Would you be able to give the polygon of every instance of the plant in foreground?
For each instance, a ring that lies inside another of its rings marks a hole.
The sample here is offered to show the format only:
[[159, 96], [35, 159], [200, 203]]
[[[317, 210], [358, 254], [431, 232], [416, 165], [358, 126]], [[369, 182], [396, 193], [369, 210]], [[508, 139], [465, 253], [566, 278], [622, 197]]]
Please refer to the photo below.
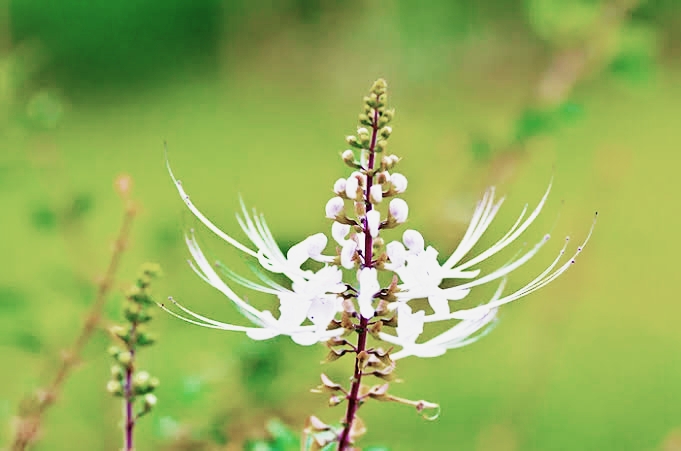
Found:
[[[276, 243], [262, 215], [243, 207], [237, 219], [252, 245], [244, 245], [218, 228], [194, 205], [168, 165], [171, 176], [182, 199], [193, 214], [209, 229], [228, 243], [257, 261], [265, 271], [285, 276], [292, 283], [284, 287], [256, 269], [260, 284], [237, 274], [219, 263], [213, 264], [205, 257], [192, 229], [185, 237], [192, 258], [190, 266], [206, 282], [222, 292], [253, 325], [247, 326], [224, 323], [198, 314], [171, 299], [176, 309], [161, 305], [169, 313], [190, 323], [210, 328], [244, 332], [252, 339], [262, 340], [285, 334], [302, 346], [324, 341], [330, 349], [329, 360], [354, 355], [354, 369], [349, 389], [322, 374], [322, 385], [315, 391], [331, 393], [330, 406], [347, 403], [345, 415], [339, 426], [331, 426], [312, 416], [306, 426], [309, 449], [336, 446], [340, 450], [347, 450], [366, 429], [357, 415], [358, 408], [369, 399], [392, 401], [414, 406], [419, 412], [429, 409], [439, 410], [437, 404], [400, 398], [389, 393], [389, 382], [393, 377], [396, 361], [409, 356], [434, 357], [474, 342], [488, 332], [496, 320], [499, 307], [534, 292], [554, 280], [569, 268], [590, 237], [593, 225], [584, 242], [565, 260], [568, 240], [548, 267], [523, 287], [505, 293], [506, 277], [533, 257], [549, 239], [549, 234], [496, 270], [483, 274], [477, 266], [513, 243], [539, 215], [549, 195], [550, 185], [534, 210], [524, 209], [510, 230], [487, 249], [466, 259], [489, 226], [502, 205], [503, 199], [496, 200], [493, 187], [487, 191], [475, 209], [470, 223], [458, 247], [442, 262], [436, 249], [428, 245], [420, 232], [409, 229], [404, 231], [401, 240], [386, 243], [381, 235], [383, 231], [399, 227], [406, 222], [409, 211], [407, 203], [399, 197], [407, 188], [407, 178], [394, 170], [400, 159], [386, 152], [394, 111], [387, 108], [387, 86], [384, 80], [377, 80], [364, 100], [357, 134], [345, 138], [351, 149], [342, 152], [342, 159], [353, 171], [348, 178], [339, 178], [333, 185], [334, 195], [325, 206], [326, 217], [332, 220], [331, 235], [337, 245], [334, 253], [324, 253], [329, 240], [323, 232], [310, 236], [283, 253]], [[246, 302], [222, 277], [247, 288], [276, 296], [279, 300], [279, 317]], [[496, 282], [497, 289], [489, 301], [473, 308], [456, 309], [457, 302], [465, 298], [474, 287]], [[420, 339], [426, 325], [437, 322], [454, 322], [450, 328], [427, 340]], [[369, 387], [361, 382], [370, 375], [381, 380], [378, 384]], [[428, 308], [417, 310], [412, 301], [427, 299]], [[344, 269], [350, 276], [344, 279]]]
[[111, 379], [107, 384], [107, 390], [115, 396], [123, 398], [123, 425], [124, 451], [134, 450], [134, 428], [138, 419], [150, 412], [157, 402], [157, 398], [153, 393], [160, 381], [148, 373], [137, 368], [137, 353], [140, 348], [152, 345], [156, 340], [145, 330], [145, 326], [152, 318], [149, 308], [155, 304], [151, 297], [150, 290], [150, 284], [152, 279], [160, 275], [160, 268], [157, 264], [147, 263], [142, 266], [136, 282], [127, 293], [123, 309], [126, 325], [113, 325], [109, 331], [118, 344], [109, 347], [109, 352], [115, 361], [111, 368]]

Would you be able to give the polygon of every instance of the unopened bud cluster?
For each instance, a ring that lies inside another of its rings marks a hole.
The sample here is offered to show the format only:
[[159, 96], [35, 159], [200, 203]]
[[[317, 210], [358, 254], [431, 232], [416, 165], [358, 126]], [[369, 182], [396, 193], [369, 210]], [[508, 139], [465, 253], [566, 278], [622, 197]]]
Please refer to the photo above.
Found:
[[124, 398], [126, 403], [131, 403], [136, 405], [135, 419], [149, 413], [156, 404], [157, 399], [153, 392], [159, 384], [158, 378], [152, 376], [146, 371], [136, 369], [136, 355], [141, 348], [149, 346], [155, 343], [155, 338], [146, 329], [146, 325], [152, 318], [150, 308], [156, 305], [151, 296], [150, 285], [152, 280], [160, 275], [160, 267], [156, 264], [147, 263], [142, 266], [135, 284], [127, 291], [123, 309], [125, 324], [111, 326], [109, 331], [117, 343], [109, 348], [109, 353], [115, 361], [111, 368], [111, 377], [106, 387], [108, 392], [115, 396]]

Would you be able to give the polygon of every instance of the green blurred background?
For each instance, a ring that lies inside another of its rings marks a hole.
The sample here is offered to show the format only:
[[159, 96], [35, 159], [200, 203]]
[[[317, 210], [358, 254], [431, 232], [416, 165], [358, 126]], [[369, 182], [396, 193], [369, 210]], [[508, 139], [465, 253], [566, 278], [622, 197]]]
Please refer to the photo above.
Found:
[[[353, 133], [362, 98], [375, 78], [386, 77], [397, 114], [390, 150], [404, 158], [400, 169], [409, 179], [410, 224], [441, 250], [454, 249], [484, 188], [493, 184], [509, 198], [478, 250], [504, 233], [524, 204], [537, 202], [552, 176], [555, 184], [547, 209], [525, 237], [530, 243], [550, 230], [556, 238], [531, 264], [514, 274], [510, 285], [520, 287], [552, 260], [565, 234], [580, 239], [587, 233], [595, 210], [600, 214], [592, 242], [569, 272], [547, 288], [502, 310], [500, 326], [479, 343], [436, 359], [400, 361], [394, 394], [441, 403], [444, 412], [436, 422], [422, 421], [409, 407], [369, 403], [361, 412], [370, 430], [361, 444], [387, 446], [393, 450], [432, 449], [487, 450], [681, 450], [681, 337], [676, 267], [681, 223], [678, 207], [681, 128], [681, 4], [677, 1], [537, 0], [361, 1], [80, 0], [18, 0], [0, 5], [0, 255], [4, 256], [0, 278], [0, 444], [9, 442], [19, 400], [47, 383], [58, 364], [59, 352], [72, 343], [91, 304], [123, 214], [123, 203], [112, 186], [117, 175], [130, 174], [140, 211], [107, 307], [107, 318], [118, 319], [123, 290], [144, 261], [160, 262], [166, 275], [154, 287], [159, 300], [171, 294], [195, 310], [225, 321], [239, 321], [226, 299], [198, 279], [187, 266], [182, 232], [196, 224], [178, 197], [164, 167], [164, 139], [175, 171], [198, 206], [227, 231], [243, 239], [234, 217], [240, 194], [263, 213], [284, 248], [317, 231], [329, 231], [322, 211], [334, 180], [348, 172], [339, 160], [345, 134]], [[334, 422], [343, 412], [325, 407], [325, 398], [310, 393], [322, 370], [340, 381], [350, 374], [350, 360], [320, 366], [324, 347], [300, 348], [286, 339], [255, 343], [240, 335], [192, 327], [159, 312], [151, 327], [160, 332], [160, 343], [141, 355], [142, 365], [160, 377], [159, 406], [138, 428], [139, 449], [239, 449], [244, 440], [266, 436], [265, 423], [276, 416], [298, 431], [309, 413]], [[47, 418], [36, 450], [119, 449], [120, 405], [103, 390], [109, 374], [108, 336], [98, 332]], [[243, 271], [243, 258], [204, 229], [198, 231], [207, 252]], [[251, 301], [272, 308], [272, 299], [250, 294]]]

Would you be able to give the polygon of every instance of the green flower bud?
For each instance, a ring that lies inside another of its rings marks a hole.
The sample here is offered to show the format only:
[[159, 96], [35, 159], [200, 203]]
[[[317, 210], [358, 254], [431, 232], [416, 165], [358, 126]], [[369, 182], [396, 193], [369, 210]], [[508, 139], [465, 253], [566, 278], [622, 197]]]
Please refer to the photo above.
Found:
[[363, 148], [368, 148], [370, 144], [371, 138], [371, 136], [366, 128], [362, 128], [358, 130], [358, 136], [359, 140], [361, 143]]
[[127, 293], [127, 297], [131, 300], [139, 304], [147, 306], [155, 303], [153, 301], [146, 290], [138, 285], [130, 288]]
[[121, 350], [119, 347], [115, 346], [110, 346], [107, 351], [109, 355], [113, 356], [111, 357], [116, 357], [120, 354]]
[[365, 103], [373, 108], [376, 108], [378, 105], [378, 95], [375, 93], [371, 93], [369, 97], [368, 101]]
[[359, 120], [360, 124], [368, 126], [372, 126], [372, 121], [367, 114], [363, 113], [362, 112], [359, 116]]
[[392, 133], [392, 127], [388, 126], [386, 126], [380, 129], [380, 135], [384, 138], [386, 139], [389, 138]]
[[381, 139], [376, 143], [376, 147], [375, 151], [378, 152], [384, 152], [387, 147], [387, 141], [383, 139]]
[[160, 385], [160, 380], [156, 377], [151, 377], [149, 380], [148, 385], [152, 390], [156, 388]]
[[378, 95], [385, 94], [387, 90], [387, 83], [385, 79], [379, 78], [381, 79], [376, 80], [372, 86], [371, 91], [371, 92], [376, 94]]
[[121, 351], [116, 357], [117, 361], [123, 365], [127, 367], [130, 363], [132, 360], [132, 356], [131, 352], [127, 351]]
[[133, 384], [136, 386], [143, 387], [147, 386], [151, 378], [150, 374], [146, 371], [140, 371], [136, 373], [135, 373], [133, 377]]
[[346, 142], [351, 146], [356, 148], [361, 149], [363, 148], [362, 144], [358, 141], [357, 137], [351, 135], [346, 137]]
[[153, 344], [156, 342], [156, 338], [151, 334], [144, 332], [140, 332], [137, 336], [136, 344], [142, 346], [148, 346]]
[[119, 381], [114, 380], [110, 380], [107, 384], [106, 386], [106, 390], [113, 395], [118, 396], [122, 396], [123, 394], [123, 386], [121, 382]]
[[159, 264], [147, 262], [142, 265], [140, 270], [142, 274], [146, 275], [153, 278], [161, 276], [162, 274], [161, 268]]
[[384, 111], [379, 118], [378, 123], [378, 127], [383, 127], [393, 120], [394, 116], [394, 109], [390, 109]]
[[153, 394], [149, 393], [151, 394], [147, 394], [144, 396], [144, 400], [145, 408], [146, 406], [149, 410], [154, 407], [157, 403], [157, 397]]
[[119, 338], [125, 342], [128, 343], [130, 337], [129, 336], [129, 332], [125, 327], [118, 325], [114, 325], [109, 328], [109, 332], [113, 335]]
[[115, 364], [110, 369], [112, 377], [116, 378], [118, 380], [122, 380], [125, 374], [125, 372], [124, 368], [117, 364]]

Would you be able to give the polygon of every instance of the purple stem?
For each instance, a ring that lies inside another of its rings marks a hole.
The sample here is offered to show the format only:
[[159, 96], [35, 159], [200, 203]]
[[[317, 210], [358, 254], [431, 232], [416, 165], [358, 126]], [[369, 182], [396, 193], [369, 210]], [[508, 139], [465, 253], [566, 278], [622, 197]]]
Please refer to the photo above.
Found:
[[[362, 374], [362, 369], [360, 366], [359, 354], [366, 350], [367, 334], [367, 329], [369, 320], [360, 315], [360, 320], [358, 330], [358, 343], [356, 349], [356, 357], [351, 389], [347, 398], [348, 404], [344, 421], [344, 428], [339, 438], [338, 451], [344, 451], [348, 449], [351, 441], [350, 432], [358, 410], [360, 405], [359, 392], [361, 384]], [[365, 237], [364, 250], [364, 268], [369, 268], [373, 267], [373, 239], [368, 228], [366, 216], [363, 221]], [[375, 109], [372, 127], [372, 136], [369, 151], [368, 171], [373, 171], [375, 163], [375, 148], [378, 132], [378, 111]], [[370, 201], [370, 190], [374, 181], [374, 176], [372, 175], [367, 177], [367, 183], [365, 197], [365, 202], [366, 212], [371, 211], [373, 207]]]
[[[134, 362], [135, 352], [130, 345], [129, 350], [131, 354], [131, 360], [126, 368], [124, 394], [125, 415], [124, 436], [125, 451], [134, 451], [133, 438], [133, 432], [135, 424], [135, 420], [133, 414], [133, 407], [132, 378], [134, 370]], [[133, 323], [130, 330], [131, 343], [134, 342], [134, 337], [136, 330], [136, 323]]]

